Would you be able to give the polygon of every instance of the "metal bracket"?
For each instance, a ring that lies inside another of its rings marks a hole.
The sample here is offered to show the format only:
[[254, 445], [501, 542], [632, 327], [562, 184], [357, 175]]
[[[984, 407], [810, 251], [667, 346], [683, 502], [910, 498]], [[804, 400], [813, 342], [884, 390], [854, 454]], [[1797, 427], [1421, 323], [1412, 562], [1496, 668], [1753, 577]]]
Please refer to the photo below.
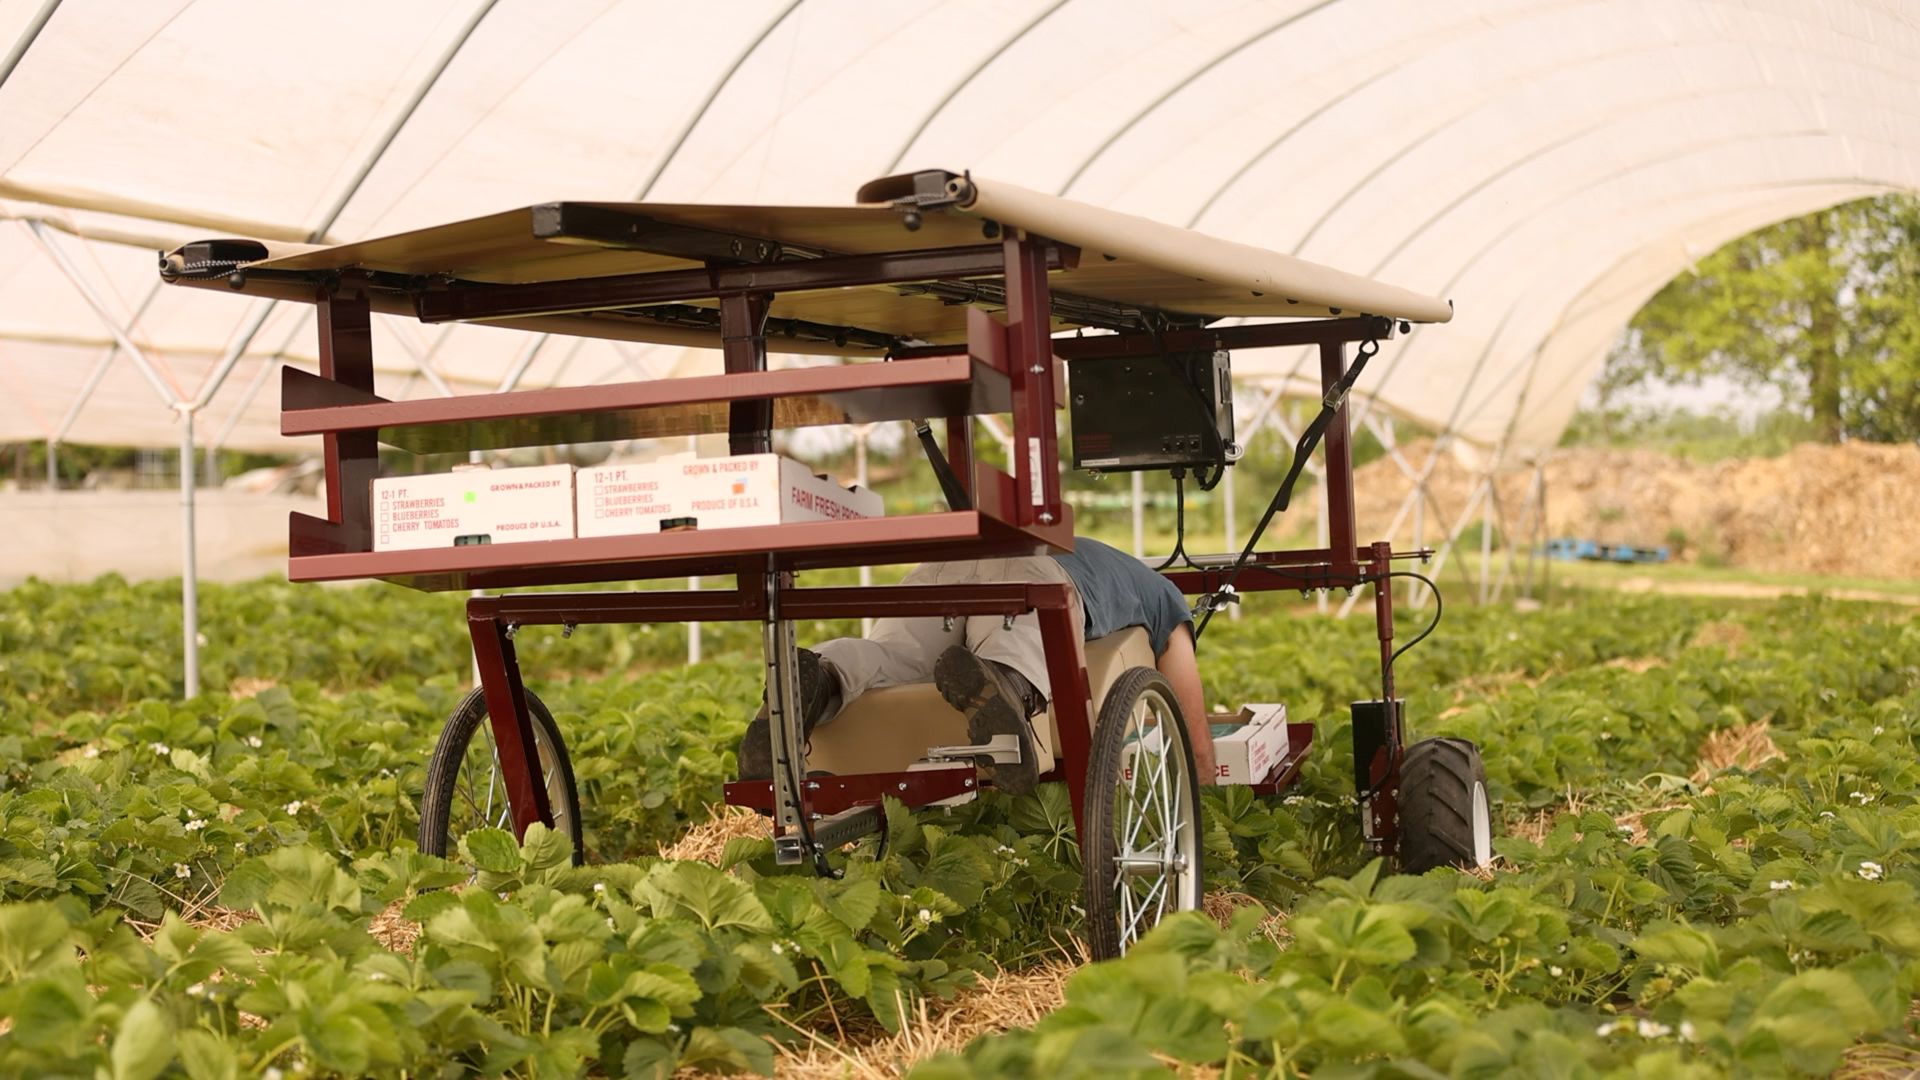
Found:
[[996, 764], [1017, 764], [1022, 761], [1018, 735], [1004, 734], [995, 736], [984, 744], [966, 744], [928, 747], [925, 759], [933, 761], [976, 761], [984, 756]]

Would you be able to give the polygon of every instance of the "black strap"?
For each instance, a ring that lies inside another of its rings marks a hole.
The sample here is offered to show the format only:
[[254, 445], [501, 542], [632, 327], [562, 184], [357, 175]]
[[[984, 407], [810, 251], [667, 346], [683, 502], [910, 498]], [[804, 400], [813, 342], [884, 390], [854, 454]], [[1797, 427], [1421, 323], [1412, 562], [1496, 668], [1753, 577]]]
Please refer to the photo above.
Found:
[[932, 434], [930, 424], [924, 420], [916, 420], [915, 430], [951, 511], [973, 510], [973, 503], [965, 488], [960, 482]]
[[1215, 611], [1236, 600], [1233, 587], [1241, 571], [1248, 563], [1265, 530], [1277, 514], [1287, 509], [1295, 485], [1305, 465], [1334, 416], [1343, 405], [1349, 392], [1368, 362], [1378, 351], [1378, 341], [1368, 339], [1359, 346], [1353, 363], [1327, 391], [1320, 411], [1298, 439], [1290, 468], [1221, 588], [1202, 598], [1199, 620], [1193, 631], [1196, 645]]

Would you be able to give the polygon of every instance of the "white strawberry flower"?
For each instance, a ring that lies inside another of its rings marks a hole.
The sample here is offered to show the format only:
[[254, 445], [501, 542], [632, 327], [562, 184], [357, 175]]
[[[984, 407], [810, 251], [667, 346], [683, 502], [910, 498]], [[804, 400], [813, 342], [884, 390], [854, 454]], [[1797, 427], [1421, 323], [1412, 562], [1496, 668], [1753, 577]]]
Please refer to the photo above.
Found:
[[257, 735], [250, 735], [245, 738], [246, 745], [252, 748], [259, 748], [263, 746], [263, 740]]
[[285, 805], [284, 809], [287, 814], [291, 816], [298, 814], [304, 805], [302, 801], [298, 800], [294, 800]]
[[164, 743], [160, 742], [154, 742], [149, 744], [149, 749], [157, 756], [163, 758], [170, 756], [171, 752], [171, 748]]
[[1697, 1032], [1693, 1024], [1689, 1021], [1683, 1020], [1678, 1027], [1678, 1032], [1682, 1040], [1690, 1042], [1696, 1041], [1697, 1036]]
[[189, 866], [183, 863], [175, 863], [174, 868], [175, 878], [184, 879], [191, 877], [192, 872]]
[[1882, 877], [1884, 868], [1876, 862], [1870, 861], [1862, 861], [1857, 871], [1858, 876], [1867, 881], [1876, 881]]
[[1874, 801], [1875, 797], [1873, 794], [1858, 791], [1850, 792], [1849, 797], [1861, 805], [1865, 805]]
[[1647, 1019], [1640, 1019], [1637, 1024], [1637, 1033], [1644, 1038], [1662, 1038], [1672, 1034], [1672, 1028], [1668, 1025]]
[[89, 744], [82, 750], [82, 757], [90, 759], [99, 757], [100, 750], [96, 745]]
[[923, 925], [930, 925], [934, 920], [934, 914], [927, 908], [923, 907], [918, 910], [916, 917], [919, 923]]
[[1772, 891], [1788, 891], [1797, 888], [1796, 882], [1789, 880], [1773, 880], [1769, 882], [1769, 889]]

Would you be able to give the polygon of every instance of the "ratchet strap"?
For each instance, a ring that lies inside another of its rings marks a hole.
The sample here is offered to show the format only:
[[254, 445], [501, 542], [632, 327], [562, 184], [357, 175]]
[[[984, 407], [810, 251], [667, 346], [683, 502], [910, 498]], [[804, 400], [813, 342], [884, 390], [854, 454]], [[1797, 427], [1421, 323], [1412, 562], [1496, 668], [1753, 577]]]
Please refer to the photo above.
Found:
[[1250, 560], [1260, 539], [1274, 517], [1287, 509], [1295, 485], [1305, 465], [1335, 415], [1344, 405], [1349, 392], [1368, 362], [1378, 351], [1378, 341], [1370, 339], [1360, 343], [1352, 365], [1327, 390], [1318, 413], [1299, 438], [1289, 470], [1222, 586], [1213, 592], [1202, 597], [1194, 612], [1199, 621], [1192, 630], [1196, 645], [1214, 612], [1239, 600], [1233, 586], [1240, 573]]
[[914, 421], [915, 431], [939, 483], [950, 510], [959, 511], [973, 509], [972, 501], [933, 436], [929, 422], [923, 419]]

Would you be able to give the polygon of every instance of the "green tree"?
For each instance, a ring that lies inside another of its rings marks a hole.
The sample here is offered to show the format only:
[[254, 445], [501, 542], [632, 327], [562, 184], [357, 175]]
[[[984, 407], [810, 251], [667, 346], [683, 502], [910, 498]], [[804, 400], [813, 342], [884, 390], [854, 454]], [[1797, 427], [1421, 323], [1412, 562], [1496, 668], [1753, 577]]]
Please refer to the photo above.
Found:
[[1920, 437], [1920, 198], [1891, 195], [1852, 202], [1769, 226], [1726, 245], [1666, 286], [1638, 313], [1610, 357], [1601, 391], [1605, 393], [1650, 377], [1684, 384], [1712, 374], [1778, 388], [1792, 406], [1806, 411], [1820, 440], [1834, 443], [1845, 437], [1890, 441]]

